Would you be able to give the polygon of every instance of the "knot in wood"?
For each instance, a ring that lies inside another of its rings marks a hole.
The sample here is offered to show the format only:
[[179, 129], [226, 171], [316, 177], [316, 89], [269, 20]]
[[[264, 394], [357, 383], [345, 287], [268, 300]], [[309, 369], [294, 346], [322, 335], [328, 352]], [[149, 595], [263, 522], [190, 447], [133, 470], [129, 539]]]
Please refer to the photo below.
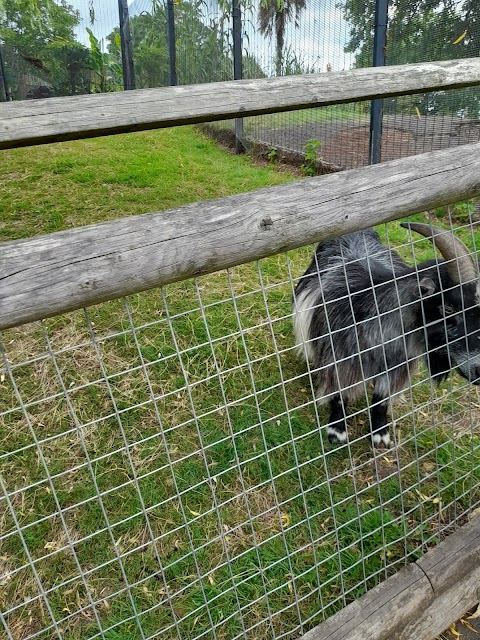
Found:
[[267, 215], [260, 223], [260, 228], [262, 231], [266, 231], [270, 229], [273, 225], [273, 223], [272, 219], [268, 216]]

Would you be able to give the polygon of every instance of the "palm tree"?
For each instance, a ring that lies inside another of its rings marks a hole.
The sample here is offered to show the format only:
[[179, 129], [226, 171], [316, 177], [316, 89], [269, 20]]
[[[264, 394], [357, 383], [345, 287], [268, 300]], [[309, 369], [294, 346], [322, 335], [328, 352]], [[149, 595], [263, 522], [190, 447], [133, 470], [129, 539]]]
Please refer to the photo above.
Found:
[[275, 32], [276, 49], [276, 57], [275, 61], [276, 75], [280, 76], [282, 73], [284, 44], [285, 40], [285, 29], [288, 22], [294, 19], [295, 27], [298, 27], [298, 21], [301, 13], [305, 8], [306, 0], [261, 0], [259, 12], [259, 27], [260, 31], [263, 35], [270, 36]]

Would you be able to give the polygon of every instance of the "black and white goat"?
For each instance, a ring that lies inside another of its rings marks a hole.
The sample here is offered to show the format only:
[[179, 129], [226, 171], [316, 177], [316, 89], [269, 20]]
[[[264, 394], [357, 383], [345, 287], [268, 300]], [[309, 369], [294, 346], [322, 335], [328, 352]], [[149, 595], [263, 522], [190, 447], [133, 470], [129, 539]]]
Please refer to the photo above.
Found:
[[401, 225], [431, 239], [445, 260], [429, 260], [414, 267], [408, 266], [396, 252], [384, 246], [374, 229], [348, 234], [319, 244], [310, 266], [295, 288], [293, 304], [296, 343], [317, 377], [317, 400], [330, 403], [330, 418], [327, 430], [330, 443], [341, 443], [347, 440], [345, 407], [366, 392], [366, 384], [373, 383], [370, 419], [374, 445], [390, 445], [387, 421], [387, 410], [391, 397], [399, 394], [410, 385], [411, 375], [422, 357], [426, 360], [432, 378], [439, 382], [454, 369], [473, 384], [480, 384], [480, 310], [476, 268], [466, 246], [450, 232], [426, 224], [409, 223]]

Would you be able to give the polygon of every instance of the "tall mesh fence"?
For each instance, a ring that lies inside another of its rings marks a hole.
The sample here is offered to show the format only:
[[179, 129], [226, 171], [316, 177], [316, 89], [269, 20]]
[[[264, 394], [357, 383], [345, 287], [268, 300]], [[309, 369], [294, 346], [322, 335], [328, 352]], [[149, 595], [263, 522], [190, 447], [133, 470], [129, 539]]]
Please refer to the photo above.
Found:
[[[381, 148], [386, 158], [411, 155], [413, 149], [419, 153], [480, 140], [480, 87], [473, 87], [451, 91], [442, 91], [385, 100], [384, 134]], [[386, 65], [439, 60], [450, 60], [477, 56], [480, 49], [480, 18], [478, 7], [470, 1], [449, 3], [439, 3], [438, 7], [429, 8], [425, 7], [419, 15], [408, 9], [402, 14], [391, 12], [389, 18], [388, 41], [386, 56]]]
[[[394, 223], [377, 228], [385, 251], [369, 231], [323, 247], [312, 263], [312, 246], [220, 272], [4, 332], [0, 373], [1, 422], [0, 577], [0, 626], [8, 639], [59, 638], [152, 638], [216, 639], [297, 637], [420, 555], [471, 516], [480, 503], [479, 360], [476, 286], [461, 257], [462, 286], [455, 265], [463, 250], [457, 245], [444, 264], [429, 240]], [[474, 256], [479, 248], [478, 224], [472, 208], [459, 205], [414, 218], [441, 227], [441, 237], [457, 236]], [[391, 447], [371, 449], [371, 424], [379, 437], [378, 411], [387, 397]], [[335, 398], [350, 400], [347, 419], [348, 437], [342, 429]], [[345, 359], [342, 346], [348, 341], [357, 345]], [[431, 353], [442, 356], [434, 366]], [[332, 432], [340, 444], [331, 446]]]
[[[5, 65], [5, 78], [0, 96], [27, 99], [122, 89], [122, 50], [127, 46], [120, 36], [118, 1], [76, 0], [70, 6], [57, 2], [58, 12], [23, 14], [12, 10], [17, 4], [12, 0], [0, 14], [0, 43]], [[241, 2], [243, 78], [254, 78], [314, 72], [328, 72], [372, 65], [375, 2], [298, 0], [281, 3], [253, 0]], [[233, 79], [232, 3], [176, 1], [169, 6], [164, 0], [134, 0], [127, 5], [136, 88], [165, 86], [171, 83], [173, 67], [179, 85]], [[317, 157], [324, 169], [328, 171], [365, 165], [369, 162], [370, 103], [363, 102], [342, 106], [325, 107], [244, 119], [244, 130], [247, 146], [252, 143], [276, 160], [283, 154], [300, 158], [306, 153]], [[480, 140], [480, 88], [476, 88], [385, 99], [381, 158], [386, 160]], [[476, 2], [469, 0], [400, 3], [390, 0], [385, 64], [394, 64], [476, 57], [480, 49], [480, 11]], [[212, 125], [227, 141], [233, 138], [233, 120]], [[173, 15], [172, 28], [168, 23], [169, 9]]]
[[[342, 7], [335, 0], [325, 2], [290, 2], [285, 25], [283, 47], [276, 30], [278, 16], [275, 3], [270, 3], [265, 10], [261, 2], [257, 2], [244, 12], [245, 32], [244, 43], [245, 49], [262, 58], [262, 66], [266, 76], [339, 71], [351, 68], [353, 64], [353, 56], [344, 50], [348, 37], [348, 27]], [[326, 164], [338, 168], [344, 164], [339, 153], [342, 145], [337, 138], [341, 134], [365, 125], [368, 145], [369, 116], [368, 103], [311, 109], [256, 117], [246, 119], [245, 128], [248, 137], [257, 144], [276, 149], [280, 157], [282, 151], [302, 155], [309, 140], [321, 142], [318, 154]], [[356, 157], [362, 142], [352, 136], [350, 151]]]

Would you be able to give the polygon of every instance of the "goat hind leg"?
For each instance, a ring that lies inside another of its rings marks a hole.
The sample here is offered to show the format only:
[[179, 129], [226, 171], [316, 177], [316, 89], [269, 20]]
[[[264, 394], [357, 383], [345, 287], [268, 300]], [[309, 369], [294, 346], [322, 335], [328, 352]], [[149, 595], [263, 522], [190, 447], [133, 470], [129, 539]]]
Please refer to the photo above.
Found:
[[388, 406], [388, 400], [374, 390], [372, 398], [372, 406], [370, 410], [371, 428], [372, 439], [373, 445], [377, 447], [382, 445], [386, 447], [390, 447], [390, 438], [388, 426], [387, 412]]
[[335, 395], [330, 401], [330, 416], [327, 428], [328, 439], [331, 444], [336, 444], [345, 443], [347, 439], [346, 416], [344, 404], [340, 395]]

